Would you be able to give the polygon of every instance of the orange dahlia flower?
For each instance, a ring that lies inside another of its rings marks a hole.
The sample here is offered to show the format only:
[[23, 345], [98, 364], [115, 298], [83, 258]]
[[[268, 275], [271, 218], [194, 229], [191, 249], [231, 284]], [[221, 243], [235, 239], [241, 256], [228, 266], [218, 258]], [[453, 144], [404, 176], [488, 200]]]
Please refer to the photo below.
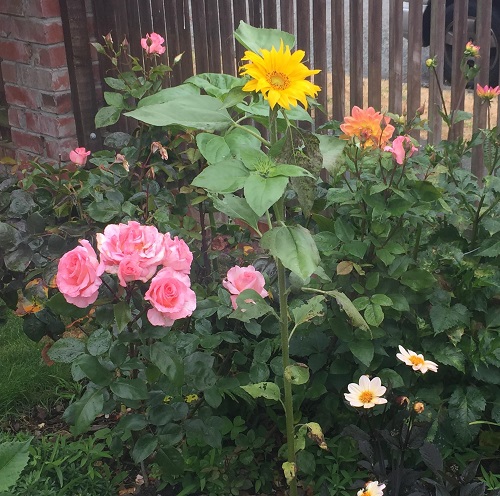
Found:
[[500, 88], [499, 86], [493, 87], [486, 85], [483, 87], [481, 85], [477, 84], [476, 90], [477, 94], [481, 100], [490, 102], [496, 97], [500, 96]]
[[383, 148], [392, 136], [395, 130], [394, 126], [389, 124], [390, 118], [382, 115], [380, 112], [375, 111], [373, 107], [364, 110], [354, 105], [352, 111], [352, 115], [344, 117], [344, 122], [340, 127], [344, 134], [340, 136], [343, 139], [357, 138], [363, 148], [370, 147], [374, 147]]

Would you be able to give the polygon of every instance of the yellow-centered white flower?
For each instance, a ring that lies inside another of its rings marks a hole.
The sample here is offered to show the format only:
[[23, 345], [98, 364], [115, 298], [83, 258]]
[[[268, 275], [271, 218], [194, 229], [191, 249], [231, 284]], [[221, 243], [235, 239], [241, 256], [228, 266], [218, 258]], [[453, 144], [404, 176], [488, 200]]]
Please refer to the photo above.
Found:
[[382, 386], [380, 378], [374, 377], [371, 381], [368, 376], [364, 375], [359, 378], [359, 384], [351, 383], [348, 386], [349, 393], [344, 393], [346, 400], [354, 407], [362, 407], [366, 409], [371, 408], [378, 404], [388, 403], [386, 399], [381, 397], [386, 391], [386, 387]]
[[359, 490], [357, 493], [357, 496], [383, 496], [383, 490], [386, 488], [385, 484], [379, 484], [378, 481], [371, 481], [367, 483], [366, 483], [364, 488]]
[[413, 370], [422, 372], [424, 374], [429, 370], [435, 372], [438, 370], [438, 365], [434, 362], [429, 360], [425, 360], [423, 354], [418, 354], [411, 350], [407, 350], [399, 344], [400, 353], [396, 354], [396, 357], [407, 365], [412, 367]]

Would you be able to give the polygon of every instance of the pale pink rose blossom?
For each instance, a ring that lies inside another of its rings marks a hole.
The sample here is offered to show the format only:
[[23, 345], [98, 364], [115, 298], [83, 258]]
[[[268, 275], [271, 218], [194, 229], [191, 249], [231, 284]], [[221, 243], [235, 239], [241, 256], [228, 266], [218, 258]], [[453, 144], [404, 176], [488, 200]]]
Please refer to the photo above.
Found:
[[196, 308], [196, 294], [190, 288], [190, 281], [189, 276], [167, 267], [159, 271], [151, 281], [149, 290], [145, 293], [145, 300], [149, 301], [153, 307], [147, 311], [147, 316], [149, 321], [152, 325], [159, 326], [171, 326], [177, 320], [191, 315]]
[[96, 301], [98, 294], [98, 289], [102, 282], [100, 276], [104, 270], [104, 266], [97, 261], [97, 256], [93, 248], [87, 240], [79, 240], [80, 245], [62, 256], [59, 262], [56, 278], [56, 283], [67, 302], [72, 304], [80, 308], [84, 308]]
[[166, 47], [162, 46], [166, 39], [154, 32], [150, 34], [146, 34], [146, 37], [141, 39], [141, 47], [145, 50], [147, 54], [157, 54], [161, 55], [166, 51]]
[[143, 267], [141, 264], [140, 257], [136, 254], [134, 254], [123, 258], [119, 264], [118, 267], [117, 273], [120, 285], [126, 287], [128, 282], [139, 280], [143, 282], [146, 282], [154, 276], [157, 266], [155, 265]]
[[72, 162], [78, 165], [85, 165], [87, 161], [87, 157], [91, 154], [91, 151], [87, 151], [84, 147], [80, 147], [75, 149], [70, 152], [69, 157], [71, 161]]
[[264, 289], [265, 281], [263, 275], [252, 266], [243, 267], [235, 266], [228, 270], [227, 277], [223, 280], [223, 285], [231, 294], [231, 300], [233, 308], [236, 309], [237, 307], [236, 299], [241, 292], [247, 289], [251, 289], [257, 292], [260, 296], [264, 298], [268, 296], [268, 292]]
[[185, 241], [176, 236], [172, 239], [167, 232], [164, 236], [165, 255], [162, 262], [162, 266], [168, 267], [186, 274], [190, 273], [192, 261], [193, 261], [193, 255]]
[[400, 166], [404, 163], [405, 159], [411, 157], [419, 149], [414, 146], [411, 140], [408, 136], [399, 136], [394, 139], [391, 146], [385, 146], [384, 150], [392, 153], [393, 157]]
[[138, 258], [138, 263], [144, 271], [140, 279], [143, 280], [147, 272], [151, 277], [164, 258], [165, 252], [163, 241], [164, 236], [153, 226], [144, 226], [135, 221], [129, 221], [128, 224], [113, 224], [106, 226], [104, 233], [97, 233], [97, 243], [101, 256], [101, 262], [104, 264], [106, 272], [113, 274], [118, 273], [119, 265], [124, 258], [134, 257]]

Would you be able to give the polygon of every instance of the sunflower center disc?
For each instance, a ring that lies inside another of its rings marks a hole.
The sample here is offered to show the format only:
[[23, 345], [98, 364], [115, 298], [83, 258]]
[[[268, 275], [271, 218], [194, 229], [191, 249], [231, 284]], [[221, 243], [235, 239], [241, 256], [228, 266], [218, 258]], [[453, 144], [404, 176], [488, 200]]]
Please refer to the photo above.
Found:
[[273, 88], [277, 90], [283, 90], [289, 87], [289, 78], [284, 74], [279, 72], [273, 71], [268, 76], [268, 81]]

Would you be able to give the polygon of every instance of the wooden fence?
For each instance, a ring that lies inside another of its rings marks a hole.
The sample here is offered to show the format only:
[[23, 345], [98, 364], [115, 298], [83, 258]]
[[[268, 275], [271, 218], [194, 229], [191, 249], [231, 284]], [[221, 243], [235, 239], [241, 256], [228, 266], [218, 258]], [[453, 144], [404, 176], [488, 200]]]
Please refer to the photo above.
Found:
[[[141, 56], [140, 40], [146, 33], [157, 32], [166, 39], [167, 55], [169, 62], [182, 51], [185, 55], [172, 74], [169, 84], [178, 84], [193, 74], [207, 72], [237, 74], [237, 65], [243, 54], [243, 48], [234, 41], [233, 32], [241, 20], [258, 27], [278, 28], [295, 34], [297, 47], [306, 51], [308, 66], [322, 70], [313, 80], [322, 88], [318, 98], [327, 115], [316, 111], [315, 124], [320, 125], [329, 118], [342, 119], [347, 109], [355, 105], [362, 107], [370, 106], [398, 114], [414, 115], [416, 110], [425, 103], [431, 131], [428, 142], [438, 142], [441, 138], [440, 98], [436, 80], [431, 77], [427, 102], [421, 102], [422, 70], [422, 0], [410, 0], [407, 70], [403, 70], [403, 2], [399, 0], [237, 0], [93, 0], [98, 40], [110, 31], [115, 41], [128, 40], [132, 55]], [[454, 44], [451, 95], [451, 109], [464, 109], [464, 83], [459, 64], [467, 40], [467, 25], [468, 0], [454, 0], [453, 37]], [[432, 4], [430, 53], [438, 59], [437, 73], [442, 85], [445, 38], [445, 22], [446, 0], [434, 0]], [[477, 2], [477, 30], [475, 43], [481, 47], [481, 54], [489, 54], [492, 1]], [[486, 126], [486, 110], [475, 97], [474, 128]], [[489, 57], [484, 55], [480, 59], [481, 69], [475, 81], [488, 84]], [[382, 59], [388, 59], [388, 98], [383, 103], [382, 92]], [[383, 25], [389, 34], [388, 52], [382, 53]], [[453, 127], [450, 138], [462, 136], [463, 124], [459, 123]], [[472, 165], [477, 174], [482, 170], [481, 157], [477, 153]], [[363, 44], [365, 15], [367, 17], [368, 45]], [[101, 72], [103, 78], [110, 68], [102, 57]], [[368, 56], [368, 73], [363, 78], [363, 59]], [[383, 5], [390, 19], [383, 19]], [[346, 55], [347, 39], [351, 48]], [[406, 84], [402, 81], [406, 71]], [[350, 67], [346, 71], [346, 59]]]

